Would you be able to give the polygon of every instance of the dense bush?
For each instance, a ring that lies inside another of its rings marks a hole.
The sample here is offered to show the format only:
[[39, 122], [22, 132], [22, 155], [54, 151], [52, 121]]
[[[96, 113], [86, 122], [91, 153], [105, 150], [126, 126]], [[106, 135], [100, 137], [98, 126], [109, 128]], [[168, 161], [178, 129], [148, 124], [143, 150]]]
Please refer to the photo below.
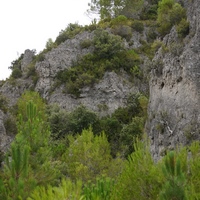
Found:
[[130, 26], [124, 25], [120, 25], [116, 26], [116, 27], [112, 29], [112, 32], [113, 34], [121, 36], [121, 37], [126, 39], [128, 41], [131, 39], [132, 35], [132, 30]]
[[123, 44], [121, 38], [118, 36], [113, 35], [108, 33], [107, 31], [102, 30], [98, 30], [95, 32], [94, 41], [93, 39], [94, 49], [94, 54], [96, 54], [97, 55], [99, 59], [107, 59], [111, 58], [116, 54], [123, 50]]
[[68, 39], [70, 39], [74, 37], [83, 30], [83, 27], [82, 26], [77, 24], [78, 23], [73, 24], [72, 23], [68, 24], [68, 25], [65, 30], [63, 30], [60, 32], [58, 37], [56, 38], [55, 43], [57, 45], [58, 45], [67, 40]]
[[92, 44], [91, 40], [90, 39], [86, 39], [82, 41], [81, 40], [80, 45], [82, 49], [87, 48], [89, 48]]
[[143, 140], [143, 144], [142, 142], [136, 142], [134, 146], [135, 152], [131, 154], [125, 162], [125, 167], [118, 179], [114, 189], [114, 194], [111, 199], [116, 200], [124, 200], [124, 199], [128, 200], [137, 199], [144, 200], [149, 199], [153, 200], [157, 199], [157, 196], [160, 188], [160, 177], [159, 170], [157, 171], [154, 163], [148, 148], [150, 147]]
[[15, 79], [23, 77], [22, 76], [22, 72], [18, 67], [14, 67], [16, 68], [13, 68], [11, 75], [11, 77], [13, 77]]
[[93, 112], [87, 109], [85, 106], [81, 105], [71, 112], [68, 112], [59, 108], [59, 107], [55, 105], [48, 108], [48, 120], [50, 124], [51, 131], [53, 138], [57, 139], [62, 138], [69, 134], [73, 135], [80, 134], [83, 129], [87, 129], [91, 126], [95, 128], [96, 127], [98, 122], [98, 118], [96, 114]]
[[131, 28], [132, 26], [133, 30], [138, 31], [136, 32], [142, 33], [144, 29], [144, 25], [142, 21], [134, 20], [132, 23]]
[[[95, 182], [96, 178], [104, 175], [109, 176], [108, 172], [110, 171], [110, 167], [113, 167], [112, 162], [115, 163], [115, 161], [112, 157], [110, 153], [110, 146], [107, 140], [105, 133], [102, 133], [98, 136], [93, 134], [92, 130], [91, 128], [87, 130], [83, 130], [81, 135], [77, 135], [76, 137], [69, 137], [69, 147], [63, 155], [62, 160], [65, 164], [64, 173], [73, 180], [76, 180], [77, 177], [85, 183], [89, 181]], [[119, 173], [120, 167], [115, 173], [115, 175]]]
[[186, 19], [186, 13], [185, 9], [179, 4], [174, 2], [176, 1], [173, 0], [163, 0], [159, 2], [158, 7], [158, 16], [157, 21], [159, 26], [158, 30], [162, 36], [166, 35], [171, 29], [173, 25], [178, 25], [181, 21], [182, 19]]
[[111, 26], [114, 27], [120, 25], [127, 25], [128, 23], [128, 18], [127, 17], [123, 15], [121, 15], [117, 16], [117, 17], [112, 19], [110, 23]]
[[182, 38], [183, 38], [189, 34], [189, 23], [186, 19], [182, 19], [178, 25], [176, 27], [177, 32], [179, 37]]
[[139, 17], [143, 20], [156, 20], [157, 16], [157, 11], [158, 7], [157, 2], [155, 3], [154, 1], [153, 3], [149, 5], [144, 7], [142, 11], [141, 17]]

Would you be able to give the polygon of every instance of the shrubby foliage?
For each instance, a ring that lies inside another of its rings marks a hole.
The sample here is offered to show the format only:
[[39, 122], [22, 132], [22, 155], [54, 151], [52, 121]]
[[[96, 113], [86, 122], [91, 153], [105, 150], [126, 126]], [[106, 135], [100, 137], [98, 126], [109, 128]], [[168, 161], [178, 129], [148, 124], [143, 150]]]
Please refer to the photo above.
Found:
[[94, 36], [92, 43], [94, 50], [95, 51], [84, 56], [76, 62], [75, 62], [71, 68], [58, 72], [57, 77], [58, 84], [65, 84], [65, 92], [75, 95], [77, 97], [79, 96], [83, 87], [88, 85], [92, 86], [93, 84], [98, 82], [103, 76], [106, 71], [114, 71], [119, 72], [120, 69], [124, 69], [125, 71], [130, 72], [132, 67], [140, 63], [140, 58], [138, 54], [133, 50], [125, 50], [122, 40], [120, 36], [111, 34], [104, 30], [100, 29], [95, 31]]
[[[83, 27], [77, 23], [72, 24], [71, 22], [65, 29], [60, 32], [58, 37], [56, 38], [55, 43], [57, 45], [58, 45], [67, 40], [67, 39], [71, 39], [72, 38], [82, 31], [83, 29]], [[49, 46], [48, 44], [47, 48]], [[52, 47], [52, 44], [51, 45]]]
[[[175, 1], [173, 0], [163, 0], [159, 2], [158, 7], [158, 16], [157, 21], [159, 25], [158, 31], [159, 31], [162, 36], [166, 35], [171, 29], [174, 25], [178, 26], [179, 34], [182, 38], [183, 37], [188, 33], [189, 25], [189, 24], [185, 22], [186, 20], [186, 11], [179, 3], [175, 3]], [[183, 32], [182, 36], [180, 29], [182, 29]], [[180, 21], [182, 25], [179, 25]], [[183, 27], [186, 26], [187, 28]], [[184, 22], [184, 26], [183, 24]], [[183, 20], [185, 21], [182, 21]]]
[[[8, 153], [5, 157], [4, 162], [0, 174], [0, 198], [5, 200], [34, 199], [50, 199], [59, 200], [63, 198], [70, 198], [90, 200], [103, 199], [119, 200], [122, 199], [172, 199], [197, 199], [200, 197], [199, 188], [200, 184], [199, 177], [199, 160], [200, 141], [193, 142], [189, 147], [180, 147], [172, 151], [166, 152], [166, 156], [157, 163], [154, 162], [150, 154], [148, 138], [142, 136], [138, 137], [139, 129], [141, 124], [140, 121], [144, 115], [146, 107], [146, 101], [144, 97], [140, 95], [133, 95], [128, 105], [133, 108], [135, 107], [135, 112], [129, 125], [129, 117], [124, 120], [119, 111], [113, 114], [113, 118], [108, 119], [123, 121], [124, 125], [123, 131], [124, 141], [128, 140], [136, 133], [137, 135], [133, 141], [133, 150], [129, 152], [126, 156], [120, 155], [112, 156], [110, 142], [107, 141], [106, 133], [95, 134], [91, 127], [81, 131], [81, 133], [74, 135], [69, 134], [66, 138], [60, 140], [52, 138], [47, 124], [42, 110], [38, 111], [37, 106], [43, 108], [42, 101], [37, 100], [35, 104], [27, 92], [26, 98], [22, 97], [23, 101], [27, 101], [27, 103], [19, 103], [20, 112], [23, 111], [22, 105], [26, 106], [26, 116], [22, 117], [18, 117], [18, 133]], [[111, 123], [115, 127], [118, 123]], [[37, 94], [32, 93], [35, 98]], [[90, 121], [90, 117], [86, 120]], [[190, 156], [187, 155], [190, 151]], [[138, 121], [140, 125], [137, 125]]]
[[91, 12], [97, 14], [99, 14], [101, 19], [110, 18], [116, 17], [120, 15], [125, 15], [129, 18], [134, 16], [134, 13], [137, 13], [139, 9], [140, 11], [144, 3], [144, 1], [142, 0], [120, 0], [122, 1], [116, 0], [91, 0], [91, 3], [89, 3], [90, 8], [91, 9], [87, 11], [90, 13]]
[[[114, 169], [109, 169], [114, 165], [111, 163], [116, 161], [112, 159], [110, 152], [110, 146], [106, 138], [105, 133], [101, 133], [101, 135], [95, 137], [90, 127], [90, 129], [82, 131], [81, 135], [74, 137], [69, 137], [69, 147], [63, 155], [62, 160], [65, 164], [65, 174], [73, 180], [76, 180], [77, 177], [84, 182], [90, 181], [94, 182], [97, 177], [101, 177], [102, 175], [109, 176], [108, 172]], [[115, 174], [119, 173], [118, 169]]]

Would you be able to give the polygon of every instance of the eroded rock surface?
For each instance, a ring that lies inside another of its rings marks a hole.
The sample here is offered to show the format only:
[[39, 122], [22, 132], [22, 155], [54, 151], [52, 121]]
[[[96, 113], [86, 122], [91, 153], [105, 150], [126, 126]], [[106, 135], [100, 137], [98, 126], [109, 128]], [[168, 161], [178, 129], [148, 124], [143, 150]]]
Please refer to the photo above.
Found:
[[[160, 49], [154, 59], [155, 67], [152, 71], [150, 83], [149, 119], [146, 126], [151, 140], [151, 151], [155, 160], [157, 160], [166, 153], [167, 150], [174, 149], [179, 144], [188, 144], [193, 140], [200, 139], [200, 5], [198, 0], [192, 1], [185, 1], [185, 6], [187, 10], [188, 19], [190, 23], [190, 33], [180, 44], [178, 41], [178, 37], [175, 28], [172, 29], [170, 34], [165, 37], [163, 41], [171, 51], [165, 53]], [[178, 46], [171, 46], [176, 45]]]

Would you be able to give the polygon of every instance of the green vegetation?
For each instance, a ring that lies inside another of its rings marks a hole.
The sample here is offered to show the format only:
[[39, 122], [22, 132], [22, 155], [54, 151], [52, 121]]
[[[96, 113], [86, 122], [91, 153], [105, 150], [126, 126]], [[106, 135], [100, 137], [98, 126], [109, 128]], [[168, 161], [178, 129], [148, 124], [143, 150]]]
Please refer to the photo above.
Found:
[[[66, 116], [77, 121], [83, 114], [84, 116], [80, 126], [76, 121], [75, 126], [79, 126], [79, 133], [72, 133], [70, 132], [61, 138], [57, 138], [51, 137], [51, 133], [45, 112], [46, 107], [42, 99], [40, 99], [37, 93], [32, 92], [28, 92], [19, 100], [18, 107], [18, 111], [19, 115], [17, 124], [18, 132], [7, 154], [1, 157], [4, 163], [0, 172], [0, 199], [11, 200], [26, 200], [47, 199], [58, 200], [66, 198], [70, 198], [86, 200], [107, 199], [116, 200], [141, 199], [161, 199], [199, 199], [200, 195], [199, 190], [200, 183], [199, 178], [199, 166], [200, 160], [199, 156], [200, 146], [200, 141], [193, 142], [189, 147], [179, 147], [173, 151], [166, 151], [166, 155], [158, 163], [154, 163], [150, 152], [149, 142], [145, 135], [141, 133], [143, 121], [142, 117], [146, 117], [146, 99], [144, 96], [137, 94], [130, 96], [126, 109], [121, 108], [112, 115], [109, 119], [111, 125], [110, 130], [113, 131], [112, 136], [107, 133], [110, 129], [100, 126], [106, 130], [95, 133], [96, 120], [94, 125], [88, 125], [94, 113], [89, 112], [86, 108], [82, 107], [73, 113]], [[111, 142], [109, 142], [109, 138], [115, 137], [116, 125], [123, 120], [123, 138], [121, 150], [121, 154], [112, 155]], [[126, 142], [130, 140], [133, 141], [132, 150], [123, 154], [126, 149]], [[134, 112], [127, 115], [124, 113], [134, 110]], [[54, 116], [58, 108], [54, 107]], [[52, 111], [48, 109], [50, 116]], [[190, 152], [190, 156], [188, 158], [188, 152]], [[132, 118], [128, 116], [132, 114]]]
[[121, 68], [122, 68], [128, 72], [130, 72], [133, 66], [140, 64], [140, 58], [138, 54], [133, 50], [125, 50], [123, 44], [121, 37], [117, 35], [110, 34], [106, 31], [99, 29], [94, 32], [94, 37], [92, 43], [91, 41], [94, 51], [92, 54], [90, 53], [84, 56], [76, 62], [75, 62], [71, 68], [58, 72], [57, 77], [58, 84], [65, 84], [66, 91], [64, 92], [70, 93], [78, 97], [80, 94], [82, 87], [90, 85], [90, 86], [99, 81], [103, 76], [106, 71], [112, 71], [119, 72]]
[[163, 0], [159, 2], [158, 7], [158, 16], [157, 21], [159, 25], [158, 31], [159, 31], [162, 36], [166, 35], [171, 30], [172, 26], [176, 25], [177, 26], [177, 30], [179, 34], [179, 36], [184, 37], [188, 34], [189, 29], [189, 25], [187, 21], [186, 20], [186, 11], [179, 3], [175, 3], [175, 1], [173, 0]]
[[89, 14], [91, 12], [97, 14], [99, 14], [101, 19], [110, 18], [116, 17], [120, 15], [125, 15], [130, 18], [134, 16], [134, 12], [135, 13], [142, 9], [144, 2], [143, 0], [120, 0], [122, 1], [116, 0], [91, 0], [91, 3], [89, 3], [90, 9], [88, 10]]
[[[55, 44], [58, 45], [67, 40], [67, 39], [71, 39], [83, 30], [84, 30], [82, 26], [81, 26], [76, 23], [75, 24], [69, 23], [71, 24], [68, 24], [67, 28], [61, 31], [55, 41]], [[48, 40], [50, 41], [48, 41], [46, 46], [48, 47], [52, 47], [54, 46], [52, 42], [53, 41]]]
[[81, 133], [83, 129], [87, 129], [92, 126], [94, 134], [97, 135], [101, 134], [104, 131], [106, 135], [111, 146], [111, 154], [116, 156], [121, 150], [125, 156], [126, 156], [133, 151], [133, 143], [137, 137], [141, 138], [144, 130], [144, 126], [145, 120], [147, 116], [147, 107], [148, 101], [147, 97], [139, 93], [131, 94], [127, 99], [126, 107], [119, 107], [111, 116], [107, 116], [99, 118], [96, 113], [92, 112], [82, 105], [78, 107], [70, 113], [60, 109], [56, 106], [49, 107], [48, 112], [51, 133], [53, 138], [57, 140], [64, 138], [69, 134], [74, 136]]
[[165, 163], [163, 167], [163, 173], [165, 177], [166, 182], [165, 183], [160, 194], [160, 199], [166, 200], [171, 199], [183, 200], [187, 199], [186, 196], [185, 192], [186, 182], [185, 176], [181, 169], [181, 164], [179, 159], [175, 157], [174, 152], [169, 152], [165, 159]]
[[[130, 200], [134, 199], [145, 200], [181, 199], [186, 200], [200, 199], [199, 187], [200, 187], [199, 173], [200, 160], [199, 156], [200, 148], [200, 142], [194, 142], [186, 148], [180, 147], [171, 152], [164, 149], [161, 156], [165, 156], [158, 163], [154, 162], [150, 152], [149, 142], [144, 133], [145, 122], [147, 118], [147, 111], [148, 97], [140, 92], [131, 94], [127, 97], [125, 105], [116, 109], [110, 116], [99, 117], [96, 113], [81, 105], [69, 112], [60, 108], [56, 105], [47, 106], [38, 93], [27, 91], [19, 99], [11, 117], [5, 123], [7, 131], [17, 134], [6, 155], [0, 152], [0, 160], [3, 164], [0, 173], [0, 199], [11, 200], [56, 200], [66, 199], [89, 200]], [[181, 54], [183, 49], [183, 39], [189, 32], [189, 24], [186, 18], [186, 13], [184, 8], [173, 0], [150, 0], [148, 5], [142, 0], [105, 1], [99, 0], [91, 0], [90, 9], [100, 14], [101, 19], [98, 23], [94, 20], [91, 25], [83, 27], [77, 24], [69, 24], [66, 29], [62, 30], [54, 42], [50, 38], [47, 42], [44, 50], [34, 57], [26, 73], [26, 77], [31, 77], [35, 85], [38, 78], [35, 68], [35, 63], [45, 61], [45, 54], [67, 40], [73, 38], [83, 31], [93, 31], [93, 38], [80, 41], [80, 49], [91, 48], [93, 51], [74, 62], [71, 67], [58, 73], [55, 78], [56, 86], [63, 84], [64, 92], [69, 93], [78, 98], [84, 86], [91, 86], [101, 80], [106, 71], [113, 71], [117, 73], [127, 72], [134, 85], [137, 80], [144, 83], [148, 75], [143, 73], [153, 68], [158, 76], [162, 75], [163, 62], [159, 61], [151, 63], [150, 69], [143, 65], [144, 56], [151, 60], [160, 48], [163, 54], [169, 52], [176, 56]], [[166, 36], [174, 25], [180, 39], [166, 46], [161, 40], [156, 40], [157, 36]], [[12, 62], [12, 80], [22, 77], [21, 66], [23, 53], [18, 59]], [[0, 109], [7, 113], [7, 99], [0, 94]], [[133, 34], [139, 34], [146, 36], [138, 38], [140, 47], [135, 49], [131, 48], [134, 44]], [[105, 103], [97, 105], [100, 112], [108, 111], [108, 105]], [[157, 130], [163, 133], [165, 127], [161, 124], [157, 124]], [[189, 126], [185, 137], [191, 137]]]

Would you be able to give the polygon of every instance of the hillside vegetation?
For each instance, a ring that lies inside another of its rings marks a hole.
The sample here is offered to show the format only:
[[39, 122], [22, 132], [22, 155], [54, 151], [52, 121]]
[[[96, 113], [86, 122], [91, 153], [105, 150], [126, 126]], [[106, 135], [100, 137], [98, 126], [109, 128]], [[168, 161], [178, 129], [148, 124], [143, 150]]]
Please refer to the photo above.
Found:
[[[57, 105], [48, 105], [34, 89], [39, 78], [34, 65], [45, 60], [45, 54], [66, 41], [85, 31], [92, 32], [94, 36], [91, 40], [85, 40], [80, 43], [82, 49], [92, 48], [92, 51], [74, 62], [70, 68], [58, 72], [55, 77], [55, 83], [51, 93], [57, 87], [63, 86], [63, 91], [79, 99], [82, 87], [92, 86], [100, 81], [106, 72], [112, 71], [118, 74], [126, 72], [134, 85], [148, 84], [150, 70], [158, 68], [163, 64], [151, 62], [155, 54], [159, 48], [163, 53], [175, 50], [178, 46], [170, 49], [165, 46], [161, 39], [175, 26], [179, 39], [178, 43], [182, 44], [183, 40], [189, 33], [189, 22], [187, 21], [185, 9], [173, 0], [150, 0], [146, 2], [142, 0], [111, 0], [99, 1], [91, 0], [89, 13], [99, 13], [100, 19], [98, 23], [95, 19], [89, 26], [82, 26], [78, 24], [70, 24], [63, 30], [59, 34], [55, 41], [49, 39], [44, 50], [34, 56], [24, 77], [21, 67], [23, 54], [11, 64], [12, 73], [9, 80], [13, 85], [16, 79], [29, 78], [34, 82], [32, 91], [26, 91], [18, 100], [17, 104], [11, 108], [7, 108], [7, 100], [2, 94], [0, 98], [0, 109], [9, 114], [7, 121], [6, 130], [16, 136], [8, 152], [0, 157], [2, 164], [0, 174], [0, 199], [11, 200], [25, 199], [30, 200], [60, 200], [64, 199], [89, 200], [145, 200], [168, 199], [192, 200], [200, 198], [199, 161], [200, 142], [193, 142], [190, 146], [184, 147], [180, 146], [173, 151], [163, 152], [163, 158], [156, 164], [151, 155], [149, 142], [144, 131], [147, 117], [148, 97], [148, 90], [140, 90], [135, 93], [131, 93], [127, 99], [126, 105], [117, 109], [110, 115], [101, 117], [96, 113], [81, 105], [71, 112], [62, 109]], [[134, 47], [132, 38], [134, 34], [141, 34], [138, 47]], [[106, 104], [100, 104], [97, 109], [102, 110], [108, 109]]]

